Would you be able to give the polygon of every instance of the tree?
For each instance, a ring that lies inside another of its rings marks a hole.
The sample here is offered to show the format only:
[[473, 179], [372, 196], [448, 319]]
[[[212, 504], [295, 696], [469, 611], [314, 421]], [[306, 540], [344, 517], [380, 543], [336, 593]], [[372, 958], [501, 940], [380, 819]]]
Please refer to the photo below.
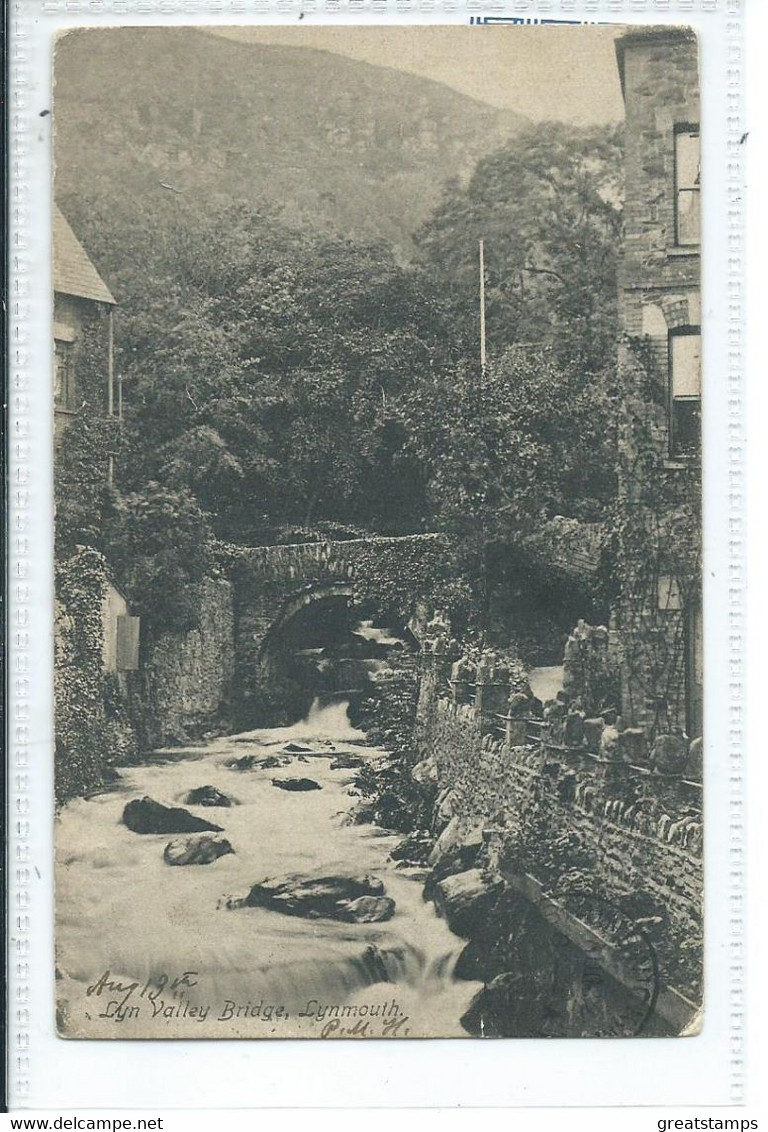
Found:
[[490, 353], [498, 356], [512, 343], [550, 345], [558, 362], [577, 364], [589, 372], [600, 372], [614, 360], [616, 336], [616, 265], [619, 246], [622, 160], [621, 135], [614, 129], [577, 130], [557, 122], [534, 125], [478, 164], [465, 191], [454, 181], [447, 186], [443, 202], [416, 236], [422, 262], [446, 290], [465, 339], [477, 338], [478, 240], [484, 238], [488, 341]]
[[[243, 542], [273, 540], [278, 525], [332, 521], [394, 533], [421, 528], [425, 513], [421, 469], [401, 456], [405, 438], [394, 406], [420, 372], [438, 372], [455, 348], [445, 307], [421, 272], [398, 267], [384, 245], [355, 245], [339, 239], [321, 239], [286, 230], [257, 214], [239, 210], [209, 221], [210, 232], [161, 242], [146, 254], [158, 264], [149, 270], [140, 257], [133, 276], [123, 267], [126, 295], [119, 314], [120, 366], [125, 394], [125, 444], [118, 481], [128, 490], [140, 490], [150, 479], [192, 491], [220, 537]], [[169, 279], [169, 257], [177, 257], [173, 280], [160, 290], [149, 279]], [[219, 261], [216, 250], [232, 256], [225, 266]], [[222, 231], [221, 245], [210, 234]]]
[[153, 632], [169, 627], [177, 631], [195, 627], [195, 612], [197, 607], [189, 588], [204, 578], [212, 567], [211, 534], [206, 518], [189, 492], [172, 490], [152, 481], [144, 491], [116, 498], [105, 526], [105, 543], [107, 559], [128, 592], [135, 610], [149, 619]]
[[460, 546], [463, 570], [476, 581], [480, 609], [486, 609], [496, 574], [493, 563], [505, 560], [501, 548], [519, 546], [523, 538], [556, 514], [592, 521], [601, 520], [608, 512], [616, 489], [615, 408], [602, 383], [585, 376], [575, 364], [559, 366], [552, 350], [510, 348], [482, 374], [478, 365], [459, 366], [446, 381], [423, 381], [403, 403], [409, 447], [423, 466], [433, 528], [448, 532]]
[[[89, 247], [119, 299], [116, 330], [125, 412], [116, 482], [125, 493], [143, 493], [152, 481], [193, 498], [219, 538], [242, 543], [275, 541], [284, 527], [306, 528], [328, 523], [392, 534], [437, 527], [451, 531], [471, 545], [517, 537], [544, 513], [598, 518], [613, 486], [613, 369], [620, 146], [613, 133], [546, 124], [530, 130], [479, 164], [465, 191], [455, 184], [419, 236], [420, 264], [403, 268], [382, 243], [362, 244], [290, 230], [259, 210], [238, 205], [206, 218], [184, 199], [167, 197], [147, 217], [130, 197], [115, 203], [115, 213], [83, 218]], [[481, 382], [477, 370], [477, 238], [484, 236], [486, 249], [490, 362]], [[128, 257], [121, 236], [128, 227], [137, 234]]]
[[614, 406], [601, 383], [585, 379], [577, 366], [559, 367], [551, 350], [510, 348], [482, 374], [476, 365], [456, 369], [448, 381], [421, 383], [403, 403], [410, 443], [427, 469], [428, 495], [441, 526], [466, 535], [482, 526], [485, 541], [507, 540], [527, 533], [541, 518], [560, 513], [586, 519], [599, 518], [615, 493]]

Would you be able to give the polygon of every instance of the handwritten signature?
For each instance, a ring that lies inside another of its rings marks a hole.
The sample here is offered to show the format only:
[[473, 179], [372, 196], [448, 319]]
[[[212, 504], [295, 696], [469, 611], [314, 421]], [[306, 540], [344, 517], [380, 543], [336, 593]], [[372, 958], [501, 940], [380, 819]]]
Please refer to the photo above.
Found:
[[371, 1032], [371, 1023], [369, 1019], [358, 1019], [351, 1025], [345, 1025], [337, 1018], [329, 1020], [320, 1031], [320, 1038], [345, 1037], [406, 1037], [410, 1034], [409, 1020], [408, 1016], [403, 1015], [388, 1020], [380, 1024], [378, 1032]]

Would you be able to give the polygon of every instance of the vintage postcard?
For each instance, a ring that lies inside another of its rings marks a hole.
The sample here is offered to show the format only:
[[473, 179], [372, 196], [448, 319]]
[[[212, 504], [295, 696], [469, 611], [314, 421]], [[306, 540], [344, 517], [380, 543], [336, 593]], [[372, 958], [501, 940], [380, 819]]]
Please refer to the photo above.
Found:
[[697, 36], [684, 26], [522, 26], [478, 18], [475, 26], [154, 26], [73, 28], [57, 36], [54, 60], [53, 334], [55, 459], [56, 995], [59, 1036], [77, 1039], [633, 1038], [697, 1035], [703, 1019], [701, 416], [702, 365], [699, 57]]

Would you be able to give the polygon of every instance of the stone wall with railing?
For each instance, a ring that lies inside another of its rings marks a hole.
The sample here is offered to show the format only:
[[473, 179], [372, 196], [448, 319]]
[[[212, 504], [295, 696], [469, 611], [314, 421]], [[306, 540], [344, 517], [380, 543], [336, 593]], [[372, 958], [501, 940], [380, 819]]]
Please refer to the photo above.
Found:
[[510, 880], [528, 875], [567, 905], [569, 888], [588, 889], [602, 899], [617, 900], [629, 896], [645, 908], [666, 983], [687, 995], [690, 1003], [699, 1000], [701, 979], [702, 865], [703, 836], [701, 782], [678, 767], [670, 772], [659, 759], [654, 763], [637, 729], [621, 729], [601, 718], [590, 720], [570, 710], [566, 696], [533, 715], [533, 698], [497, 681], [458, 679], [467, 675], [439, 649], [423, 653], [416, 731], [421, 756], [435, 759], [439, 798], [449, 796], [457, 837], [481, 835], [498, 870]]

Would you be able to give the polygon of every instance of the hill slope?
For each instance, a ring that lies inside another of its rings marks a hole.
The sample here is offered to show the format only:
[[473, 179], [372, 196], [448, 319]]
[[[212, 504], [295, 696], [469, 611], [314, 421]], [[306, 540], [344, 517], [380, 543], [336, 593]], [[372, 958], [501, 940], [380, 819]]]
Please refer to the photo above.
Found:
[[478, 158], [496, 148], [526, 123], [520, 116], [479, 103], [439, 83], [318, 50], [235, 42], [191, 28], [81, 30], [66, 35], [57, 46], [54, 109], [57, 198], [71, 216], [81, 213], [86, 201], [105, 207], [117, 198], [133, 198], [138, 209], [164, 210], [176, 189], [187, 207], [209, 209], [238, 200], [262, 204], [288, 224], [365, 239], [385, 239], [407, 258], [411, 234], [431, 211], [447, 178], [468, 176]]

